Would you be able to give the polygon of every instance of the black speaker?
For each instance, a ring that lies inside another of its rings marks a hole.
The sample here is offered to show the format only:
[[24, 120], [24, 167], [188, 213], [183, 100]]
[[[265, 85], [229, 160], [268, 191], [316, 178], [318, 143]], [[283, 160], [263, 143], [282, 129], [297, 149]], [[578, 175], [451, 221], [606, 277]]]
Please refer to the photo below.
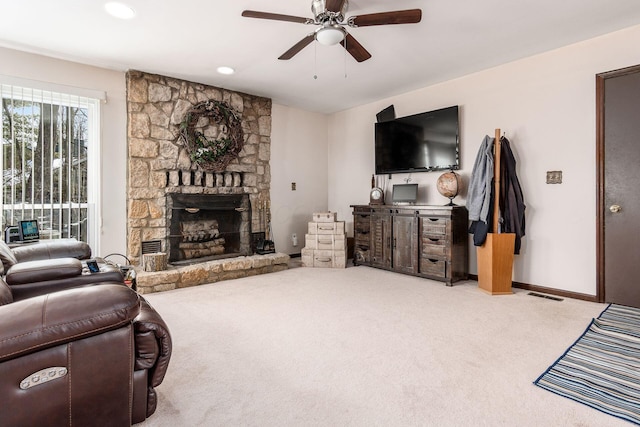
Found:
[[396, 117], [395, 112], [394, 105], [390, 105], [390, 106], [384, 109], [378, 113], [376, 114], [377, 122], [384, 122], [394, 120]]

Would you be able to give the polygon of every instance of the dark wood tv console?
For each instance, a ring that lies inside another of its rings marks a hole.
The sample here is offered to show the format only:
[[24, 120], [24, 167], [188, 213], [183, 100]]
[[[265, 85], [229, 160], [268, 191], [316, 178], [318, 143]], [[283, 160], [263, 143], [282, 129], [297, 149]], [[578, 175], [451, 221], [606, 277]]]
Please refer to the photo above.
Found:
[[352, 205], [354, 220], [354, 265], [365, 265], [446, 282], [450, 286], [455, 281], [468, 279], [468, 211], [464, 206], [370, 205]]

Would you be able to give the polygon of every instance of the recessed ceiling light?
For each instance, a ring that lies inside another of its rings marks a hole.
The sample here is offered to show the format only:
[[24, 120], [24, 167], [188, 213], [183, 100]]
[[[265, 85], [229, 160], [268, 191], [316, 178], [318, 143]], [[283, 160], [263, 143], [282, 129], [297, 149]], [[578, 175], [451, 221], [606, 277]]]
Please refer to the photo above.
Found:
[[235, 71], [233, 68], [226, 66], [221, 66], [217, 68], [217, 72], [221, 74], [227, 75], [231, 75], [235, 73]]
[[109, 2], [104, 5], [105, 10], [111, 15], [117, 18], [122, 19], [129, 19], [133, 18], [136, 14], [135, 10], [129, 6], [125, 4], [117, 2]]

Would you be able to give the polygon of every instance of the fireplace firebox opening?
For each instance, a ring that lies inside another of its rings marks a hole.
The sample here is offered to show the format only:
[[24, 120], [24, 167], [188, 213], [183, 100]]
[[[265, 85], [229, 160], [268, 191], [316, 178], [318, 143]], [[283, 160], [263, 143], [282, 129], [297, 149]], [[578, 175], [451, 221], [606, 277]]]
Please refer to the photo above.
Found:
[[213, 259], [251, 255], [251, 208], [248, 194], [181, 194], [169, 194], [167, 198], [167, 212], [169, 228], [167, 237], [168, 261], [172, 264], [184, 264], [207, 261]]

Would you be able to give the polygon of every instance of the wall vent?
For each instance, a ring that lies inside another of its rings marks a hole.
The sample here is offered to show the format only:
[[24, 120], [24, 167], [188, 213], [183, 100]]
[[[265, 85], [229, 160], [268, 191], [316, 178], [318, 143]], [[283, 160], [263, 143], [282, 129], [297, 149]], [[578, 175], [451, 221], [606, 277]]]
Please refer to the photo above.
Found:
[[161, 245], [161, 240], [150, 240], [148, 241], [142, 241], [141, 246], [141, 253], [142, 255], [146, 254], [162, 252]]

